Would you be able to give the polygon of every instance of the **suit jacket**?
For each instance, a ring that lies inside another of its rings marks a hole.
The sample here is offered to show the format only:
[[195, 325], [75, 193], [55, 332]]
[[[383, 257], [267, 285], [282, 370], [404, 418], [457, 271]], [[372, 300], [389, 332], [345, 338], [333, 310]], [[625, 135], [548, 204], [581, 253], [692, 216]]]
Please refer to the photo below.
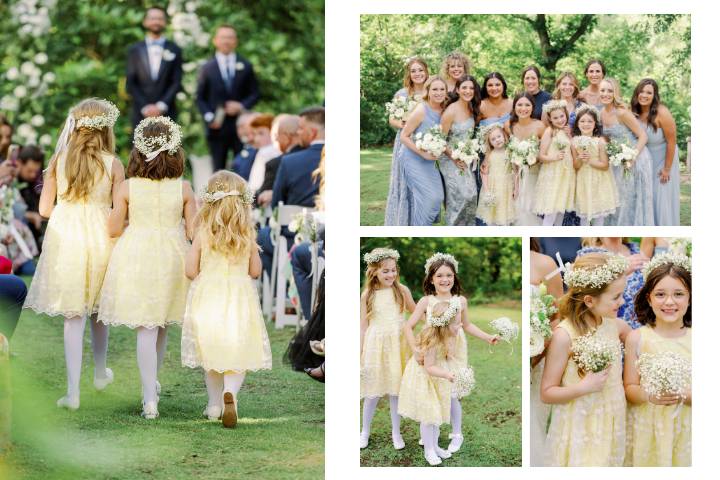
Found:
[[284, 156], [303, 150], [299, 145], [294, 145], [289, 151], [270, 160], [266, 163], [265, 170], [265, 175], [263, 183], [261, 187], [258, 191], [261, 192], [268, 190], [272, 190], [279, 166]]
[[232, 163], [232, 170], [247, 181], [258, 150], [253, 147], [246, 145], [241, 152], [236, 155]]
[[[213, 113], [228, 100], [238, 101], [247, 109], [251, 109], [258, 101], [260, 97], [259, 89], [252, 65], [244, 58], [236, 54], [236, 68], [230, 90], [228, 90], [219, 68], [218, 61], [214, 55], [200, 70], [197, 87], [197, 104], [203, 118], [207, 113]], [[226, 116], [222, 128], [216, 131], [210, 130], [211, 135], [227, 129], [228, 123], [235, 131], [235, 122], [236, 116]]]
[[315, 199], [319, 189], [319, 183], [312, 180], [312, 172], [318, 168], [324, 144], [315, 144], [303, 150], [283, 156], [273, 185], [272, 208], [276, 207], [280, 201], [287, 205], [297, 205], [309, 207], [314, 207]]
[[150, 64], [145, 40], [133, 44], [128, 51], [126, 91], [132, 96], [133, 108], [133, 120], [136, 125], [143, 117], [140, 111], [145, 105], [162, 101], [168, 106], [167, 117], [176, 118], [175, 97], [182, 87], [182, 50], [174, 43], [166, 39], [164, 43], [164, 50], [172, 53], [169, 55], [164, 53], [164, 57], [175, 56], [172, 60], [162, 59], [160, 66], [157, 80], [153, 81], [150, 68]]

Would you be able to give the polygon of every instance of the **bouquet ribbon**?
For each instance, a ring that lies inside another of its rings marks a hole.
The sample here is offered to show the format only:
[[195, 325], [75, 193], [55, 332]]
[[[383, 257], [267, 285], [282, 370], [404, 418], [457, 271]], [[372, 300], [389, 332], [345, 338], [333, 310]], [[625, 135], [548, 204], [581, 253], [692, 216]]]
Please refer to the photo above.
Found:
[[26, 258], [30, 259], [34, 258], [27, 244], [22, 237], [16, 228], [11, 222], [9, 226], [9, 231], [12, 236], [23, 254]]

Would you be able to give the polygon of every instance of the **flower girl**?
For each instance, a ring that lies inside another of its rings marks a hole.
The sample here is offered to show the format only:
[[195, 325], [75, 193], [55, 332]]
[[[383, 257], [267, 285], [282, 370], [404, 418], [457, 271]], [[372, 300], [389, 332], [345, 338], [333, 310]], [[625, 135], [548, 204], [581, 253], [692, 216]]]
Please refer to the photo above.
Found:
[[565, 100], [552, 100], [543, 105], [543, 111], [549, 119], [550, 125], [546, 129], [541, 139], [539, 157], [541, 165], [537, 183], [534, 211], [537, 215], [543, 215], [543, 226], [553, 226], [559, 216], [561, 221], [565, 212], [573, 211], [575, 191], [575, 172], [572, 153], [570, 146], [571, 142], [565, 131], [568, 121], [567, 105]]
[[196, 216], [192, 246], [187, 255], [185, 269], [187, 276], [193, 280], [188, 295], [182, 333], [181, 355], [183, 365], [191, 368], [202, 367], [205, 371], [205, 378], [208, 394], [208, 404], [204, 414], [210, 419], [218, 419], [221, 415], [224, 427], [234, 427], [237, 423], [237, 394], [244, 380], [246, 371], [270, 369], [272, 360], [269, 341], [253, 279], [259, 277], [262, 269], [251, 212], [253, 197], [244, 180], [235, 173], [222, 170], [212, 175], [202, 197], [204, 202]]
[[38, 313], [64, 317], [64, 342], [67, 373], [67, 394], [57, 401], [57, 406], [74, 410], [78, 408], [84, 330], [87, 317], [91, 316], [92, 345], [95, 365], [94, 382], [95, 389], [102, 390], [114, 380], [112, 370], [106, 367], [108, 327], [97, 320], [98, 299], [112, 247], [107, 225], [113, 192], [124, 179], [123, 165], [114, 157], [115, 143], [113, 127], [119, 115], [118, 109], [108, 101], [91, 98], [82, 101], [70, 110], [45, 176], [39, 207], [40, 214], [49, 218], [41, 255], [24, 306]]
[[405, 311], [414, 312], [415, 304], [408, 288], [399, 283], [399, 272], [397, 264], [399, 253], [394, 249], [377, 248], [363, 256], [367, 265], [365, 287], [361, 297], [361, 396], [364, 400], [363, 405], [363, 423], [360, 438], [360, 449], [367, 447], [370, 434], [370, 428], [377, 404], [382, 397], [387, 395], [389, 400], [393, 443], [395, 449], [403, 449], [405, 444], [400, 431], [400, 418], [398, 414], [398, 396], [403, 372], [409, 353], [406, 343], [402, 337], [403, 315]]
[[[121, 236], [112, 253], [101, 292], [98, 319], [106, 324], [126, 326], [137, 330], [137, 359], [143, 390], [143, 418], [152, 419], [158, 416], [157, 406], [160, 385], [157, 381], [157, 373], [161, 367], [167, 342], [167, 326], [172, 323], [181, 324], [189, 282], [184, 273], [184, 258], [189, 248], [190, 229], [196, 212], [195, 198], [189, 182], [182, 180], [184, 161], [180, 127], [167, 117], [147, 117], [135, 128], [134, 147], [130, 155], [128, 177], [115, 192], [113, 206], [108, 224], [111, 237]], [[123, 232], [125, 221], [129, 214], [129, 227]]]
[[626, 396], [629, 404], [625, 466], [691, 466], [692, 413], [691, 374], [691, 263], [688, 257], [668, 252], [654, 257], [645, 268], [645, 282], [635, 299], [638, 320], [643, 326], [631, 332], [626, 340], [624, 379]]
[[581, 224], [587, 226], [592, 220], [594, 225], [603, 225], [606, 216], [615, 212], [620, 203], [614, 177], [612, 172], [609, 168], [609, 162], [605, 146], [606, 142], [602, 136], [602, 127], [599, 121], [599, 114], [596, 108], [585, 104], [577, 109], [576, 122], [573, 129], [572, 154], [576, 171], [575, 203], [577, 215], [581, 218]]
[[560, 315], [562, 319], [554, 331], [546, 355], [546, 361], [541, 384], [541, 401], [553, 406], [547, 441], [546, 466], [622, 466], [625, 452], [625, 423], [626, 405], [622, 382], [622, 357], [621, 342], [630, 329], [625, 322], [617, 318], [618, 308], [622, 305], [626, 271], [629, 263], [623, 257], [610, 254], [592, 253], [578, 258], [564, 276], [569, 289], [560, 301]]
[[480, 167], [483, 179], [476, 216], [482, 219], [487, 225], [508, 225], [514, 222], [516, 218], [514, 201], [517, 191], [516, 179], [506, 151], [507, 135], [501, 123], [495, 123], [484, 128], [481, 134], [482, 140], [485, 146], [486, 156]]

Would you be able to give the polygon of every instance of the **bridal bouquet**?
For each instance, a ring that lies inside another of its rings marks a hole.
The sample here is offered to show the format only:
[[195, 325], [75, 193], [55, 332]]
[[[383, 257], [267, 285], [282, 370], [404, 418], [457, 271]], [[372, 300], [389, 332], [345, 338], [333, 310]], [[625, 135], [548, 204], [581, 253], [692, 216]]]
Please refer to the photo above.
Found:
[[444, 151], [447, 145], [446, 136], [442, 131], [440, 125], [435, 125], [425, 132], [415, 134], [415, 144], [417, 148], [431, 154], [436, 157], [439, 157]]
[[530, 305], [530, 324], [531, 328], [530, 345], [530, 357], [541, 354], [544, 350], [544, 345], [545, 339], [550, 337], [552, 333], [550, 325], [550, 318], [557, 310], [554, 297], [548, 294], [544, 282], [538, 289], [531, 292]]
[[534, 137], [524, 140], [520, 140], [516, 137], [512, 136], [507, 147], [508, 156], [511, 163], [520, 167], [527, 166], [531, 166], [537, 163], [537, 156], [539, 152], [539, 141]]
[[452, 395], [457, 398], [460, 399], [470, 394], [475, 385], [475, 379], [474, 372], [472, 367], [464, 367], [466, 368], [461, 368], [455, 372], [455, 378], [452, 387]]
[[[471, 166], [473, 162], [479, 160], [480, 141], [474, 137], [470, 139], [458, 140], [454, 142], [451, 147], [451, 158], [455, 160], [460, 160], [469, 167]], [[464, 176], [464, 169], [460, 170], [460, 174]]]
[[690, 257], [692, 256], [692, 242], [690, 238], [676, 237], [669, 240], [670, 247], [670, 251], [676, 254], [683, 255]]
[[638, 151], [626, 144], [613, 140], [608, 143], [606, 147], [610, 165], [615, 166], [623, 166], [624, 168], [623, 172], [626, 177], [630, 176], [632, 172], [632, 161], [636, 158]]
[[676, 352], [666, 351], [657, 353], [641, 353], [637, 365], [640, 378], [640, 384], [648, 395], [657, 397], [664, 395], [680, 395], [684, 400], [686, 391], [690, 388], [692, 375], [690, 361]]
[[395, 120], [406, 121], [409, 115], [417, 105], [419, 103], [411, 96], [397, 96], [390, 102], [386, 102], [385, 105], [386, 112]]
[[585, 335], [578, 337], [573, 341], [571, 350], [573, 359], [577, 365], [581, 375], [585, 372], [600, 372], [608, 368], [618, 355], [622, 347], [618, 340], [614, 341], [598, 336], [592, 332]]
[[317, 223], [312, 213], [305, 210], [295, 215], [292, 221], [288, 225], [288, 230], [295, 233], [295, 242], [297, 245], [306, 241], [313, 242], [317, 241], [318, 233]]

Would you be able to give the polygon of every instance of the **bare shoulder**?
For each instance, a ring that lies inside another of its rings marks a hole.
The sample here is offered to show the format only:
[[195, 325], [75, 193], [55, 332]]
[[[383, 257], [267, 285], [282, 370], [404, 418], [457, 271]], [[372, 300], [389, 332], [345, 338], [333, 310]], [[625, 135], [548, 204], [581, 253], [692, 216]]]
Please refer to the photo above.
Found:
[[182, 188], [183, 196], [186, 197], [194, 196], [194, 193], [191, 182], [187, 180], [182, 180]]

